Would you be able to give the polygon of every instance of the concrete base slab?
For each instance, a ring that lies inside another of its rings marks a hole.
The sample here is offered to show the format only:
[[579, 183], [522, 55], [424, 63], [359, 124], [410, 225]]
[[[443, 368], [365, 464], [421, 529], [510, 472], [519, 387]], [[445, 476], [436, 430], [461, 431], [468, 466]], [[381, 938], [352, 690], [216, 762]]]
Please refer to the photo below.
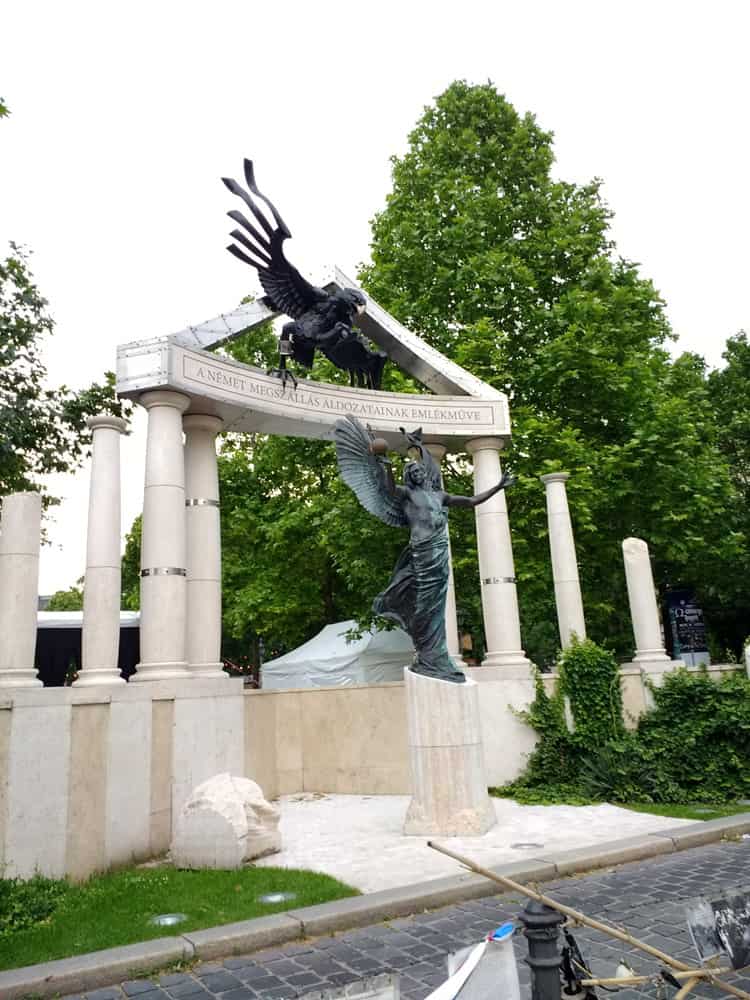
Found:
[[[456, 862], [426, 847], [428, 836], [403, 836], [402, 826], [409, 802], [409, 796], [355, 796], [300, 793], [278, 799], [281, 815], [282, 852], [256, 861], [258, 865], [314, 869], [333, 876], [367, 893], [395, 888], [456, 874]], [[610, 805], [584, 806], [524, 806], [507, 799], [490, 799], [497, 825], [481, 836], [436, 837], [442, 844], [486, 867], [552, 857], [564, 852], [611, 842], [616, 838], [649, 835], [662, 832], [667, 826], [693, 826], [693, 821], [671, 819], [638, 813]]]

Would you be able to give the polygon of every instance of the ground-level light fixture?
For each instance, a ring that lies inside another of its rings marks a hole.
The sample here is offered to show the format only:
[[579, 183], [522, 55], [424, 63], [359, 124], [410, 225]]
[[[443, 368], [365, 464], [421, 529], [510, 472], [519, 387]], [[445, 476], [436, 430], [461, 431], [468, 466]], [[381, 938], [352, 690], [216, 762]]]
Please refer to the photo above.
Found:
[[182, 913], [170, 913], [168, 914], [162, 914], [152, 917], [149, 921], [150, 924], [160, 926], [173, 926], [182, 922], [188, 919], [186, 914]]

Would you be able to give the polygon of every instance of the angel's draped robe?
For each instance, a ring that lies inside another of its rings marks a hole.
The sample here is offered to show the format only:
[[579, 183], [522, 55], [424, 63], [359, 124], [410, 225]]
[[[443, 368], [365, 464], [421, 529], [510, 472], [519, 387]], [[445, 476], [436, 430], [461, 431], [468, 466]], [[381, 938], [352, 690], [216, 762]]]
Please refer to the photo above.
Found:
[[435, 678], [457, 682], [465, 682], [465, 675], [457, 669], [448, 651], [446, 638], [445, 617], [446, 598], [450, 571], [450, 551], [447, 525], [445, 523], [424, 541], [410, 543], [398, 559], [388, 586], [373, 602], [374, 613], [397, 623], [411, 636], [416, 652], [415, 661], [411, 668], [414, 672]]

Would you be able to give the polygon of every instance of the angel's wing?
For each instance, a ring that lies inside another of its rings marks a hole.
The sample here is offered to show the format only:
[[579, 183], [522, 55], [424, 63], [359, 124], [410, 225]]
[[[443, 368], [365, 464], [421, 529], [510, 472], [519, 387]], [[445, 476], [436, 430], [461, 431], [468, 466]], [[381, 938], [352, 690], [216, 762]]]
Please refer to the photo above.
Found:
[[400, 499], [389, 492], [385, 482], [384, 474], [377, 459], [370, 451], [370, 435], [355, 417], [347, 415], [346, 419], [337, 420], [335, 426], [335, 440], [338, 463], [342, 479], [353, 491], [364, 508], [389, 526], [408, 526]]
[[[231, 219], [244, 228], [245, 233], [238, 229], [232, 231], [231, 236], [240, 246], [231, 243], [227, 248], [232, 254], [258, 271], [260, 281], [270, 305], [275, 309], [297, 319], [318, 303], [328, 298], [326, 293], [309, 283], [286, 259], [282, 247], [283, 241], [291, 236], [290, 231], [271, 202], [257, 189], [252, 161], [244, 159], [244, 172], [249, 194], [233, 179], [222, 178], [223, 182], [230, 191], [242, 199], [250, 210], [258, 226], [249, 221], [241, 212], [234, 210], [227, 213]], [[266, 205], [275, 223], [275, 227], [271, 225], [265, 213], [260, 209], [251, 195]]]

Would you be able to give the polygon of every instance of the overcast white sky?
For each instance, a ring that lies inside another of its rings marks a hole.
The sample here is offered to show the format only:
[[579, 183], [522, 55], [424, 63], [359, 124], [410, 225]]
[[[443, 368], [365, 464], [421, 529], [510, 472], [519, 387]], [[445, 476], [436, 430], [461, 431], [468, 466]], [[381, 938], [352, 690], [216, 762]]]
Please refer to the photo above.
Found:
[[[750, 324], [745, 245], [750, 228], [747, 40], [750, 8], [743, 2], [586, 2], [582, 0], [346, 2], [135, 0], [126, 3], [27, 0], [4, 6], [0, 36], [0, 90], [13, 114], [0, 125], [0, 248], [11, 238], [34, 249], [33, 268], [58, 326], [47, 355], [51, 381], [82, 387], [114, 367], [117, 344], [172, 332], [230, 309], [254, 286], [250, 272], [224, 251], [233, 200], [219, 182], [220, 175], [240, 176], [243, 156], [254, 158], [259, 184], [277, 205], [295, 235], [288, 256], [311, 277], [335, 262], [351, 275], [368, 254], [369, 219], [383, 205], [390, 181], [389, 155], [405, 151], [407, 135], [426, 104], [455, 78], [493, 82], [520, 111], [533, 111], [542, 126], [555, 132], [556, 175], [579, 183], [599, 175], [615, 218], [612, 230], [621, 254], [638, 262], [664, 295], [680, 349], [697, 350], [718, 366], [725, 338]], [[87, 475], [54, 480], [53, 489], [67, 497], [49, 530], [53, 543], [42, 554], [40, 592], [67, 587], [84, 571]], [[143, 419], [124, 447], [124, 530], [140, 510], [143, 472]]]

